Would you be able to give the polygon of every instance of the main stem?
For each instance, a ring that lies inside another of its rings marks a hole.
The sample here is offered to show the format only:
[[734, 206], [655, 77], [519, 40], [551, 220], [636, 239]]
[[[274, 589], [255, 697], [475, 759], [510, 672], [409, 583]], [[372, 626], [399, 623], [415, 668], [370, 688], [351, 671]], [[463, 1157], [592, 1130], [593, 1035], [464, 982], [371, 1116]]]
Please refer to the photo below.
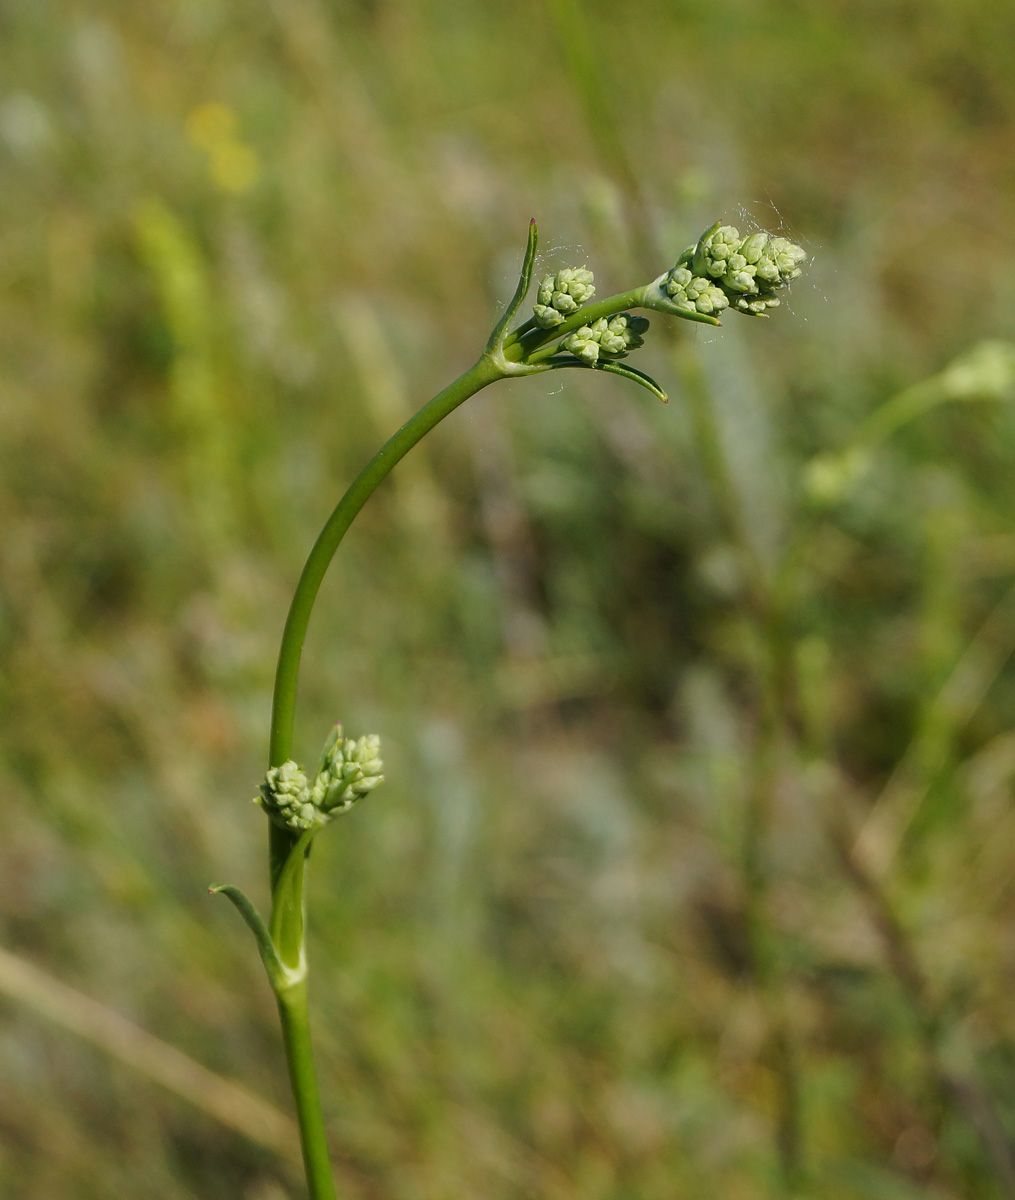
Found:
[[[281, 641], [274, 688], [269, 750], [270, 766], [279, 766], [292, 757], [295, 708], [302, 649], [312, 610], [323, 578], [338, 547], [352, 522], [371, 494], [407, 452], [461, 403], [504, 374], [485, 354], [476, 364], [427, 403], [384, 444], [349, 487], [329, 517], [312, 549], [301, 574], [290, 606]], [[273, 887], [296, 838], [273, 824], [271, 843], [271, 879]]]
[[304, 1164], [310, 1200], [337, 1200], [318, 1088], [311, 1040], [305, 979], [276, 994], [291, 1085], [295, 1102]]
[[[477, 392], [505, 374], [486, 353], [474, 366], [427, 403], [384, 444], [346, 491], [323, 528], [308, 557], [293, 596], [282, 636], [274, 687], [269, 754], [271, 766], [278, 766], [291, 758], [300, 661], [311, 613], [327, 568], [350, 525], [371, 494], [408, 451], [453, 410]], [[297, 848], [297, 837], [271, 822], [269, 851], [273, 914], [271, 924], [272, 939], [290, 970], [298, 965], [300, 977], [276, 991], [284, 1045], [295, 1102], [310, 1200], [335, 1200], [336, 1195], [313, 1058], [309, 1024], [304, 943], [302, 858], [283, 879], [283, 869], [293, 853], [302, 856], [309, 848], [309, 840]]]

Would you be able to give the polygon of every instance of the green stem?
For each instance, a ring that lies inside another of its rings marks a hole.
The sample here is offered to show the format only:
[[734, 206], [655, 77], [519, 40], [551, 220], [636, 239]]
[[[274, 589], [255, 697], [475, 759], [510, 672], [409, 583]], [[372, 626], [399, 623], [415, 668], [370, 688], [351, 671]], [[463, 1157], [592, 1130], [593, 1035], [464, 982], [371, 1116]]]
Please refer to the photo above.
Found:
[[529, 318], [506, 336], [503, 345], [506, 347], [515, 343], [523, 336], [530, 331], [538, 327], [534, 316]]
[[[312, 1053], [307, 998], [304, 919], [305, 858], [314, 834], [299, 837], [272, 823], [270, 827], [270, 870], [272, 897], [270, 939], [287, 977], [276, 971], [273, 981], [281, 1022], [285, 1052], [295, 1101], [310, 1200], [337, 1200]], [[291, 758], [300, 661], [311, 613], [327, 568], [350, 525], [371, 494], [406, 453], [462, 402], [506, 373], [486, 352], [474, 366], [427, 403], [383, 445], [346, 491], [326, 523], [312, 549], [297, 584], [283, 632], [276, 673], [270, 733], [270, 764], [276, 767]]]
[[310, 1200], [337, 1200], [319, 1095], [311, 1042], [306, 983], [304, 979], [276, 992], [284, 1044], [301, 1137], [301, 1145]]
[[[322, 581], [332, 558], [353, 520], [372, 493], [404, 455], [444, 418], [467, 399], [505, 374], [485, 353], [476, 364], [426, 404], [387, 441], [352, 483], [328, 519], [308, 557], [292, 600], [282, 637], [274, 687], [269, 754], [271, 766], [278, 766], [292, 757], [295, 706], [302, 649], [312, 610]], [[273, 891], [283, 866], [297, 840], [294, 836], [273, 824], [270, 833], [271, 880]]]
[[306, 862], [315, 831], [306, 831], [297, 838], [274, 884], [270, 925], [270, 936], [284, 970], [305, 973], [305, 898]]

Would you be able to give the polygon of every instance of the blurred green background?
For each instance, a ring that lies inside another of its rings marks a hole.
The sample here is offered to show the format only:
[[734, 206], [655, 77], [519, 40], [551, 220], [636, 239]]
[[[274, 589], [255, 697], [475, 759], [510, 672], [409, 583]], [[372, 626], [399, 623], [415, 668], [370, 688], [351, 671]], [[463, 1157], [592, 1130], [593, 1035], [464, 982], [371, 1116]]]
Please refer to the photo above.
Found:
[[668, 408], [617, 380], [580, 373], [503, 383], [470, 401], [405, 462], [366, 509], [327, 579], [308, 643], [297, 738], [312, 761], [333, 719], [384, 736], [388, 784], [319, 843], [312, 878], [313, 1015], [341, 1195], [358, 1200], [1015, 1197], [1015, 346], [1015, 11], [1010, 0], [519, 0], [511, 5], [440, 0], [0, 0], [0, 795], [0, 1195], [17, 1200], [138, 1197], [279, 1200], [304, 1194], [284, 1136], [244, 1128], [244, 1095], [212, 1104], [212, 1084], [185, 1060], [173, 1089], [155, 1080], [167, 1051], [132, 1041], [135, 1026], [289, 1112], [274, 1006], [248, 933], [207, 884], [227, 879], [265, 902], [265, 819], [248, 803], [263, 770], [274, 655], [290, 593], [311, 540], [348, 480], [400, 420], [474, 360], [514, 283], [530, 215], [541, 222], [541, 269], [590, 264], [602, 296], [658, 275], [714, 219], [787, 232], [814, 260], [772, 321], [728, 317], [722, 331], [656, 321], [638, 361], [672, 393]]

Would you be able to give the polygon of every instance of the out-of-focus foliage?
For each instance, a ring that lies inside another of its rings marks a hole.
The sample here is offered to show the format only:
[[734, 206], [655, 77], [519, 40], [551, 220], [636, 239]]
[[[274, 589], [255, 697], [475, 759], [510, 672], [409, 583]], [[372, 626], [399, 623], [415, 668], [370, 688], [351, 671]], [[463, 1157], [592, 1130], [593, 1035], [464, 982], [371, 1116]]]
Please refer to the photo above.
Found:
[[[0, 728], [2, 945], [284, 1107], [288, 1104], [270, 996], [245, 930], [205, 885], [224, 877], [263, 897], [265, 820], [248, 801], [262, 773], [274, 649], [302, 556], [342, 488], [386, 434], [475, 356], [511, 288], [529, 216], [544, 230], [543, 271], [588, 260], [604, 295], [652, 277], [712, 220], [782, 227], [815, 257], [786, 311], [668, 343], [654, 328], [643, 361], [674, 396], [667, 409], [605, 377], [505, 383], [473, 399], [404, 464], [362, 515], [327, 582], [307, 647], [299, 738], [309, 760], [335, 718], [383, 733], [388, 786], [323, 838], [314, 856], [313, 999], [327, 1113], [343, 1195], [364, 1200], [672, 1200], [685, 1197], [990, 1198], [1015, 1195], [1015, 890], [1015, 397], [1011, 343], [1015, 338], [1015, 10], [1009, 0], [833, 0], [456, 3], [451, 0], [113, 0], [101, 5], [5, 0], [0, 1]], [[0, 1195], [21, 1200], [139, 1196], [274, 1199], [301, 1193], [289, 1168], [21, 1004], [0, 998]]]

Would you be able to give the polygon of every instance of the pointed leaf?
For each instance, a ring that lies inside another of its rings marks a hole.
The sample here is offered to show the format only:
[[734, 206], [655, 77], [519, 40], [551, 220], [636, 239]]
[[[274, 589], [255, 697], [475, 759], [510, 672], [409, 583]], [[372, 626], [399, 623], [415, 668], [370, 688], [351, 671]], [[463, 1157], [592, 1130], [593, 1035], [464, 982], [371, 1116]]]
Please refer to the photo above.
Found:
[[686, 310], [674, 308], [671, 314], [682, 319], [688, 320], [693, 322], [707, 324], [714, 327], [721, 327], [721, 322], [714, 316], [697, 312], [690, 312]]
[[694, 275], [701, 276], [707, 276], [707, 272], [703, 244], [706, 239], [720, 228], [721, 221], [717, 221], [703, 233], [696, 244], [691, 260], [691, 269]]
[[659, 384], [647, 374], [636, 368], [613, 361], [607, 361], [597, 364], [597, 369], [621, 376], [641, 385], [649, 391], [664, 403], [668, 403], [668, 396]]
[[594, 365], [588, 364], [570, 355], [563, 355], [549, 358], [544, 365], [552, 369], [579, 369], [601, 371], [621, 376], [644, 387], [664, 403], [668, 403], [668, 396], [658, 383], [645, 373], [633, 367], [611, 360], [601, 360]]
[[232, 885], [224, 884], [212, 884], [208, 890], [213, 894], [223, 894], [232, 902], [254, 935], [260, 955], [273, 989], [278, 991], [280, 985], [284, 985], [286, 972], [273, 943], [267, 927], [254, 905], [240, 889]]
[[691, 311], [672, 305], [664, 295], [652, 299], [650, 303], [646, 303], [645, 307], [665, 314], [694, 322], [707, 324], [716, 327], [721, 327], [721, 322], [715, 317], [710, 314], [699, 313], [695, 310]]
[[492, 332], [486, 348], [489, 351], [503, 345], [506, 330], [523, 302], [531, 284], [538, 240], [538, 232], [536, 222], [533, 217], [530, 222], [527, 245], [519, 279], [515, 292], [504, 313]]

